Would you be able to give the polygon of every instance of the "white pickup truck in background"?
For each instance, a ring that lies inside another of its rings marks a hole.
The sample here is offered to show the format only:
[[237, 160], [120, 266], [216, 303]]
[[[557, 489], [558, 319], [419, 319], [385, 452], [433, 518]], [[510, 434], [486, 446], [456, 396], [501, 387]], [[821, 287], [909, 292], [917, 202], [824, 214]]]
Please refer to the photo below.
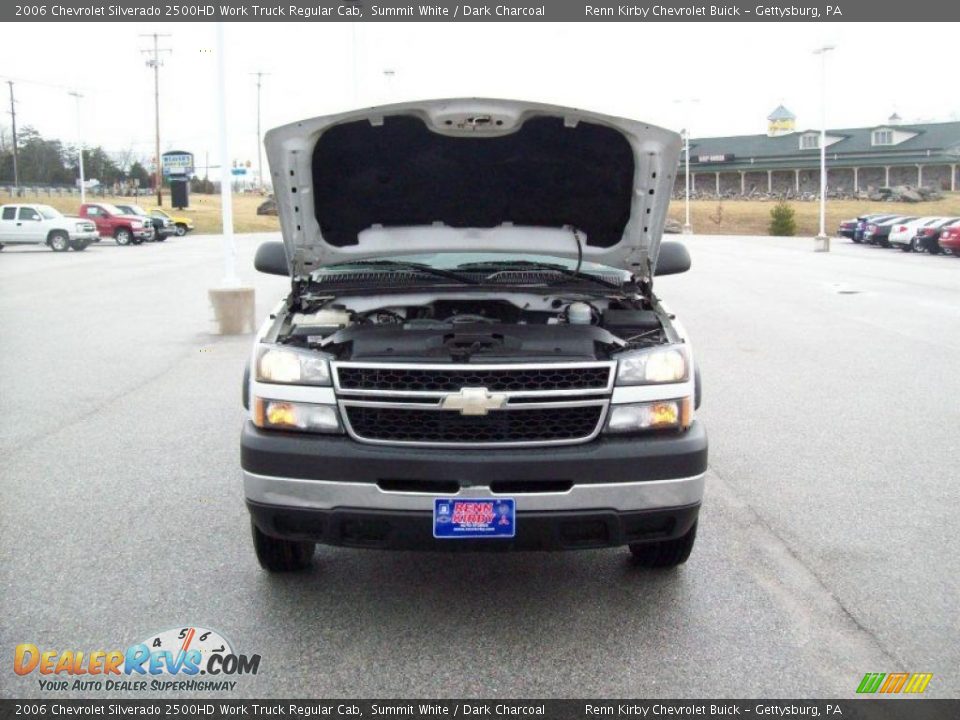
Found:
[[0, 207], [0, 249], [8, 245], [30, 245], [45, 244], [55, 251], [62, 252], [72, 248], [77, 251], [85, 250], [90, 244], [100, 240], [95, 224], [87, 219], [66, 216], [51, 206], [40, 204], [7, 204]]

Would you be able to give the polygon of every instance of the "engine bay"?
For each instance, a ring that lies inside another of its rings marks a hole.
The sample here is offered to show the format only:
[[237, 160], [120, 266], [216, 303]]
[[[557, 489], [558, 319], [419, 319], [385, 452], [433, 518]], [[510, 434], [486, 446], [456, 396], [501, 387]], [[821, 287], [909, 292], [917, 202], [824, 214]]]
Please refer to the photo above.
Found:
[[464, 291], [335, 296], [331, 295], [301, 297], [296, 310], [289, 311], [276, 328], [276, 342], [325, 351], [340, 360], [374, 360], [451, 362], [562, 361], [587, 361], [607, 359], [621, 350], [651, 346], [668, 342], [673, 331], [664, 312], [646, 300], [614, 295], [577, 293], [547, 294], [516, 292], [473, 293]]

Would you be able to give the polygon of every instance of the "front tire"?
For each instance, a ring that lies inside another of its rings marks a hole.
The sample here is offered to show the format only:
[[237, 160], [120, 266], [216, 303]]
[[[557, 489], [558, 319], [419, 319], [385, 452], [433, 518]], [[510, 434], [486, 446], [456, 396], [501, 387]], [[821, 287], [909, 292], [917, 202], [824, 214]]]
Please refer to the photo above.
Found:
[[115, 239], [117, 244], [122, 246], [126, 246], [130, 244], [132, 239], [132, 234], [130, 230], [123, 228], [116, 230]]
[[176, 235], [181, 238], [187, 234], [187, 227], [182, 224], [176, 224]]
[[78, 252], [86, 250], [89, 244], [87, 241], [76, 241], [70, 244], [73, 250]]
[[921, 249], [915, 238], [907, 244], [901, 245], [900, 247], [903, 252], [921, 252]]
[[311, 565], [316, 543], [291, 541], [272, 537], [265, 534], [251, 521], [254, 548], [259, 563], [262, 568], [270, 572], [288, 572], [304, 570]]
[[628, 545], [635, 564], [641, 567], [650, 568], [671, 568], [685, 563], [689, 557], [695, 543], [697, 527], [697, 521], [690, 528], [682, 537], [670, 540], [647, 543], [635, 543]]
[[68, 250], [70, 246], [69, 238], [65, 233], [57, 231], [51, 234], [49, 238], [48, 242], [52, 250], [56, 252], [64, 252]]

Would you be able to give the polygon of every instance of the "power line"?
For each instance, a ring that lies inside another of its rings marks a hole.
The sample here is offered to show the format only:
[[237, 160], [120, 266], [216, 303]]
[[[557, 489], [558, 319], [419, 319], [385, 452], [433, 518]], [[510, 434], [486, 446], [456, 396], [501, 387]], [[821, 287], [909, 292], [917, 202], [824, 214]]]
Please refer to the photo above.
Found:
[[141, 34], [140, 37], [153, 37], [153, 49], [141, 50], [142, 54], [148, 54], [146, 65], [154, 69], [155, 92], [155, 179], [158, 207], [162, 207], [162, 173], [160, 151], [159, 67], [162, 65], [161, 54], [173, 52], [168, 48], [159, 49], [158, 42], [160, 37], [171, 37], [167, 34], [152, 33], [150, 34]]
[[261, 122], [261, 92], [262, 78], [271, 74], [262, 71], [258, 71], [250, 74], [256, 76], [257, 80], [256, 84], [257, 88], [257, 126], [256, 126], [257, 140], [258, 184], [260, 188], [264, 188], [262, 161], [262, 145]]

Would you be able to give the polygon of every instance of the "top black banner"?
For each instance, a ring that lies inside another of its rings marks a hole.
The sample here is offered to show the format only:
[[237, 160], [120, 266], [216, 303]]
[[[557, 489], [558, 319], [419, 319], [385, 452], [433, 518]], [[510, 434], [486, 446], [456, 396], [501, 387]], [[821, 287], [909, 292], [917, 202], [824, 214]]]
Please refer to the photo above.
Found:
[[374, 21], [500, 22], [507, 21], [596, 22], [756, 21], [767, 22], [863, 22], [954, 21], [960, 19], [960, 3], [937, 0], [831, 0], [830, 4], [801, 0], [794, 2], [773, 2], [761, 0], [730, 0], [713, 4], [672, 0], [618, 3], [575, 0], [509, 0], [505, 2], [458, 2], [443, 0], [413, 4], [395, 0], [372, 1], [368, 0], [221, 0], [217, 2], [151, 2], [147, 0], [62, 0], [29, 2], [0, 5], [0, 22], [30, 21], [76, 22], [129, 21], [199, 22], [210, 21], [261, 22], [357, 22]]

